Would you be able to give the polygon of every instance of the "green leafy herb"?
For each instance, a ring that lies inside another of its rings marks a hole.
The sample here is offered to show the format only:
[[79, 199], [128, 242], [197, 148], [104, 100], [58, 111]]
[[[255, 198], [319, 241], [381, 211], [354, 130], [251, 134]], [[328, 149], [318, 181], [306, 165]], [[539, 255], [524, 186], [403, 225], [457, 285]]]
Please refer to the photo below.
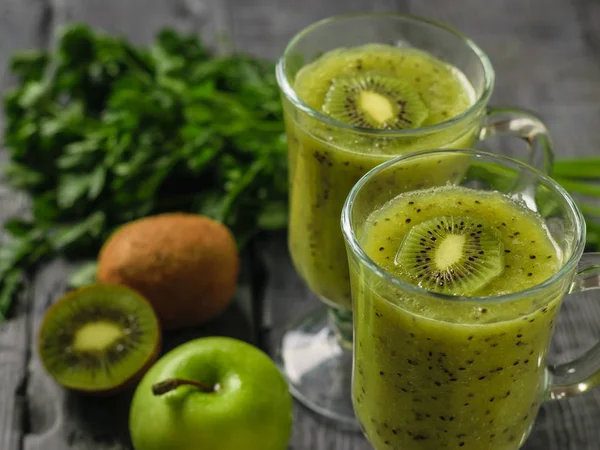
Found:
[[[72, 25], [62, 29], [53, 52], [30, 50], [16, 54], [12, 61], [12, 70], [18, 81], [16, 88], [5, 95], [4, 108], [7, 121], [4, 138], [10, 158], [5, 174], [11, 186], [29, 193], [33, 200], [32, 219], [11, 219], [5, 226], [12, 239], [0, 249], [0, 318], [5, 316], [25, 274], [30, 272], [40, 263], [58, 255], [73, 259], [94, 259], [102, 243], [118, 225], [147, 215], [175, 211], [207, 214], [231, 227], [241, 246], [262, 229], [283, 228], [287, 223], [287, 181], [286, 146], [279, 95], [272, 63], [241, 55], [222, 57], [211, 54], [196, 37], [181, 35], [171, 30], [162, 31], [150, 47], [136, 49], [124, 40], [95, 32], [83, 25]], [[72, 279], [72, 285], [78, 286], [92, 280], [96, 269], [86, 264]]]

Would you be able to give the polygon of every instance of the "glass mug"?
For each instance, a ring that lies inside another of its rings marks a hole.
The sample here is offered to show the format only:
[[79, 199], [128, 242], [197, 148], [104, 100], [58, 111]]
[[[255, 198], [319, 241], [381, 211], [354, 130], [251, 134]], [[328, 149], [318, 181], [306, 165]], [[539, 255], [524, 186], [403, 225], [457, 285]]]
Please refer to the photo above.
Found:
[[[473, 146], [477, 140], [500, 134], [519, 136], [530, 145], [529, 163], [544, 171], [551, 165], [551, 144], [545, 127], [539, 119], [530, 113], [507, 109], [500, 110], [486, 107], [494, 85], [494, 72], [486, 55], [469, 39], [444, 25], [411, 16], [385, 13], [347, 15], [326, 19], [303, 30], [290, 41], [277, 65], [277, 78], [282, 94], [289, 154], [290, 211], [289, 248], [296, 271], [311, 289], [329, 308], [315, 312], [292, 323], [285, 330], [274, 357], [289, 380], [292, 393], [308, 407], [346, 427], [357, 427], [350, 399], [351, 371], [352, 322], [350, 284], [344, 242], [339, 225], [339, 219], [343, 204], [351, 188], [367, 171], [397, 155], [433, 148], [461, 148]], [[353, 126], [330, 118], [306, 105], [296, 94], [293, 87], [295, 77], [300, 68], [324, 52], [341, 47], [356, 46], [368, 43], [380, 43], [409, 46], [423, 50], [460, 69], [472, 85], [475, 95], [474, 104], [461, 114], [442, 123], [417, 129], [399, 130], [377, 130]], [[371, 139], [375, 142], [393, 142], [394, 154], [376, 151], [366, 154], [353, 151], [353, 141]]]
[[[600, 344], [575, 361], [556, 366], [546, 366], [546, 358], [560, 305], [565, 295], [600, 288], [600, 253], [583, 254], [585, 243], [585, 222], [574, 201], [564, 189], [549, 177], [529, 166], [509, 157], [471, 150], [433, 150], [399, 157], [383, 164], [366, 174], [351, 191], [343, 210], [342, 227], [347, 246], [354, 303], [354, 362], [353, 403], [364, 432], [375, 449], [424, 450], [450, 448], [469, 450], [516, 450], [523, 444], [531, 429], [541, 402], [585, 392], [600, 383]], [[523, 206], [540, 214], [561, 259], [557, 271], [547, 280], [527, 289], [506, 295], [483, 297], [460, 297], [431, 292], [397, 278], [375, 263], [364, 250], [364, 225], [368, 216], [402, 192], [449, 185], [466, 186], [479, 191], [493, 190], [520, 201]], [[443, 158], [453, 161], [460, 169], [430, 175], [411, 183], [401, 173]]]

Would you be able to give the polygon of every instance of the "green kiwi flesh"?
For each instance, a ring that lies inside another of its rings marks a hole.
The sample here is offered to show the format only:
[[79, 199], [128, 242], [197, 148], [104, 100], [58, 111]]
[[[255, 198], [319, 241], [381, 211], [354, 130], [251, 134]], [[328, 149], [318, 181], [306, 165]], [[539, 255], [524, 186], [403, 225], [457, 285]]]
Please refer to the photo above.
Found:
[[104, 393], [118, 390], [139, 378], [156, 358], [160, 348], [161, 334], [159, 322], [149, 302], [135, 291], [123, 286], [95, 284], [68, 293], [47, 311], [40, 329], [39, 353], [47, 372], [60, 384], [71, 389], [93, 393]]
[[408, 82], [399, 78], [388, 77], [375, 73], [368, 73], [349, 76], [343, 76], [333, 79], [324, 101], [323, 112], [334, 119], [359, 127], [378, 129], [400, 129], [417, 128], [423, 124], [429, 114], [427, 107], [421, 99], [417, 90]]
[[504, 269], [504, 247], [502, 239], [497, 230], [481, 220], [465, 217], [441, 216], [423, 222], [413, 227], [404, 238], [396, 255], [395, 264], [401, 268], [402, 274], [410, 281], [425, 289], [451, 295], [473, 295], [492, 280], [501, 274]]

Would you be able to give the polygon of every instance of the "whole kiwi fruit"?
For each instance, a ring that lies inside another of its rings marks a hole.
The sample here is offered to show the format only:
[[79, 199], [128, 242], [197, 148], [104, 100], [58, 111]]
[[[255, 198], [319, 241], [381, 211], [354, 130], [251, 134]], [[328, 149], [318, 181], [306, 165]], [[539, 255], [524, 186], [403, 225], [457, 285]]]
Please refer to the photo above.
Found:
[[239, 254], [233, 235], [227, 227], [205, 216], [180, 213], [170, 213], [143, 218], [122, 226], [107, 241], [99, 253], [97, 279], [103, 283], [114, 283], [128, 286], [144, 295], [152, 304], [164, 329], [177, 329], [206, 323], [218, 316], [229, 304], [235, 294], [239, 269]]

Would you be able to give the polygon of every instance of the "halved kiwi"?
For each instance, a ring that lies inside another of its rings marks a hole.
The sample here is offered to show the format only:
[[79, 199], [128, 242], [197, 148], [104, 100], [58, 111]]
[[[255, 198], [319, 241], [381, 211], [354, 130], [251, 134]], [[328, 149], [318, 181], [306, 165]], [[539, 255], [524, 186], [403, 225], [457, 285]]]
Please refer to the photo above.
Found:
[[408, 81], [375, 73], [368, 73], [349, 76], [343, 76], [333, 79], [323, 104], [323, 112], [334, 119], [357, 126], [378, 129], [397, 129], [418, 128], [425, 120], [429, 113], [427, 107], [421, 99], [416, 89]]
[[395, 263], [402, 269], [402, 273], [411, 281], [426, 289], [452, 295], [472, 295], [502, 273], [504, 266], [504, 247], [502, 239], [498, 231], [481, 220], [467, 217], [442, 216], [427, 220], [413, 227], [406, 235], [396, 255]]
[[139, 378], [155, 360], [160, 350], [161, 333], [158, 319], [150, 303], [138, 293], [124, 286], [95, 284], [68, 293], [47, 311], [41, 326], [39, 348], [41, 359], [48, 373], [60, 384], [71, 389], [92, 393], [109, 393], [125, 387]]

